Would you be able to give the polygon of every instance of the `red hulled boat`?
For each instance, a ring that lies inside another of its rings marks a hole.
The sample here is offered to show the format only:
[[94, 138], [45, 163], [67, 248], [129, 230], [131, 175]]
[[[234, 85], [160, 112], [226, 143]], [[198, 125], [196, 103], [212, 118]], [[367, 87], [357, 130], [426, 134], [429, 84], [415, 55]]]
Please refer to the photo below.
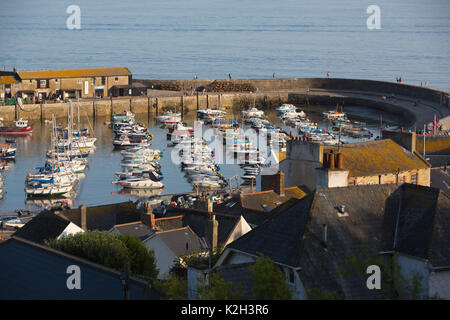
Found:
[[14, 121], [14, 126], [4, 126], [2, 122], [3, 120], [4, 119], [0, 118], [0, 134], [28, 134], [32, 133], [33, 129], [33, 125], [28, 125], [28, 120], [24, 120], [21, 118], [18, 120]]

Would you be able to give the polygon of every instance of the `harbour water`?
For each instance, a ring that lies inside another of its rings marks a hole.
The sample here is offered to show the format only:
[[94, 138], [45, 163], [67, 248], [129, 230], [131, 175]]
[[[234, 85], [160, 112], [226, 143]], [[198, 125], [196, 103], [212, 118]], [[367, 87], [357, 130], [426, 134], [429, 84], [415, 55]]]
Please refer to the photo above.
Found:
[[[110, 0], [106, 2], [85, 0], [72, 1], [66, 0], [15, 1], [2, 1], [0, 13], [0, 64], [10, 70], [15, 66], [20, 70], [127, 66], [135, 79], [191, 79], [196, 73], [200, 79], [223, 79], [230, 73], [236, 78], [269, 78], [275, 72], [277, 77], [325, 77], [328, 71], [333, 78], [356, 78], [393, 81], [400, 75], [405, 83], [419, 85], [427, 80], [430, 87], [450, 90], [448, 76], [450, 72], [450, 0], [381, 0], [373, 1], [347, 0], [341, 1], [327, 0], [305, 1], [292, 0], [276, 1], [243, 1], [171, 0], [159, 1], [137, 0], [130, 1]], [[369, 30], [366, 23], [370, 15], [365, 11], [373, 3], [380, 8], [380, 29]], [[70, 15], [66, 10], [71, 5], [78, 5], [80, 9], [80, 29], [67, 29], [66, 22]]]
[[[71, 200], [70, 205], [77, 206], [81, 204], [90, 205], [97, 205], [130, 200], [135, 201], [140, 198], [147, 198], [153, 195], [191, 192], [194, 188], [186, 179], [179, 166], [172, 161], [171, 154], [173, 148], [169, 147], [166, 135], [168, 130], [161, 128], [152, 118], [149, 124], [147, 115], [136, 115], [136, 120], [147, 125], [154, 138], [152, 142], [152, 147], [163, 151], [163, 157], [159, 160], [164, 176], [165, 189], [160, 192], [154, 191], [141, 191], [131, 194], [124, 192], [118, 185], [110, 184], [115, 178], [115, 172], [120, 171], [120, 162], [122, 158], [120, 152], [114, 149], [112, 142], [114, 137], [112, 130], [108, 126], [109, 118], [80, 119], [81, 127], [89, 129], [97, 139], [95, 152], [89, 156], [89, 166], [76, 189], [76, 194]], [[27, 199], [24, 190], [25, 177], [28, 171], [32, 171], [36, 167], [44, 165], [46, 155], [45, 154], [50, 145], [51, 125], [35, 121], [33, 135], [14, 138], [17, 146], [16, 158], [14, 162], [9, 162], [10, 169], [3, 172], [5, 193], [4, 199], [0, 200], [0, 214], [6, 214], [11, 213], [18, 209], [39, 210], [50, 202], [40, 199]], [[366, 121], [368, 127], [374, 135], [374, 138], [379, 135], [379, 124], [380, 112], [355, 106], [347, 106], [349, 118]], [[329, 123], [322, 118], [320, 112], [331, 108], [314, 106], [309, 108], [302, 108], [312, 120], [318, 122], [320, 128], [329, 128]], [[226, 179], [236, 175], [241, 176], [242, 172], [238, 164], [220, 164], [221, 172]], [[283, 126], [273, 110], [265, 113], [271, 122], [284, 128], [287, 132], [291, 131], [296, 135], [295, 129]], [[383, 122], [392, 125], [401, 123], [402, 119], [394, 118], [388, 114], [383, 114]], [[187, 124], [193, 126], [195, 119], [195, 113], [189, 113], [184, 119]], [[228, 114], [226, 118], [240, 120], [240, 114]], [[259, 190], [259, 179], [255, 184], [255, 190]], [[2, 136], [0, 142], [4, 142], [6, 136]], [[65, 124], [59, 120], [58, 123]]]

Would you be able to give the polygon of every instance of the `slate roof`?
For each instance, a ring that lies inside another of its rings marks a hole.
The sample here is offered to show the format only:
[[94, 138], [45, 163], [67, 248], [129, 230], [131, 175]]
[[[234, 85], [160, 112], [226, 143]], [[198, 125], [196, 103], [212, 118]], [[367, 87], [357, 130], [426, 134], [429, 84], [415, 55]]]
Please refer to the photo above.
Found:
[[150, 227], [143, 223], [139, 221], [135, 222], [133, 222], [124, 224], [116, 225], [113, 227], [122, 235], [129, 234], [137, 237], [142, 241], [146, 239], [155, 232], [150, 228]]
[[[2, 259], [0, 266], [0, 299], [29, 299], [33, 300], [50, 299], [64, 300], [71, 299], [109, 299], [115, 300], [123, 299], [123, 289], [119, 272], [71, 255], [17, 237], [12, 238], [0, 244], [0, 255]], [[130, 299], [161, 299], [161, 294], [157, 291], [138, 279], [131, 277], [129, 282], [130, 290]], [[66, 269], [72, 265], [80, 266], [81, 275], [81, 290], [69, 290], [66, 285], [69, 275]]]
[[242, 208], [257, 211], [265, 212], [270, 211], [291, 198], [302, 199], [306, 194], [303, 190], [298, 187], [294, 186], [294, 187], [285, 188], [285, 195], [281, 196], [273, 190], [264, 191], [249, 193], [241, 193], [240, 196], [241, 204]]
[[156, 232], [156, 233], [165, 244], [172, 250], [175, 255], [179, 257], [205, 251], [207, 248], [206, 244], [188, 227], [183, 227], [183, 228], [166, 231]]
[[115, 67], [113, 68], [102, 68], [80, 69], [49, 70], [18, 71], [17, 72], [19, 76], [23, 79], [40, 79], [63, 78], [75, 78], [88, 77], [111, 76], [128, 76], [132, 73], [125, 67]]
[[233, 291], [241, 293], [245, 297], [251, 297], [253, 294], [253, 283], [251, 279], [251, 273], [249, 269], [250, 266], [254, 265], [254, 263], [242, 263], [240, 264], [234, 264], [222, 265], [214, 269], [214, 272], [220, 272], [223, 277], [225, 281], [230, 282], [234, 285], [232, 287]]
[[[320, 189], [300, 200], [293, 199], [274, 211], [272, 216], [265, 222], [227, 246], [228, 249], [256, 256], [260, 252], [280, 264], [298, 268], [304, 286], [336, 291], [351, 299], [372, 299], [380, 297], [367, 289], [365, 285], [366, 279], [355, 275], [347, 280], [337, 277], [339, 270], [345, 263], [346, 254], [358, 254], [371, 248], [383, 252], [395, 251], [429, 260], [434, 267], [450, 266], [450, 206], [448, 196], [434, 188], [408, 184], [400, 186], [393, 184]], [[327, 229], [327, 239], [324, 243], [324, 224]]]
[[446, 171], [444, 168], [432, 168], [430, 172], [430, 186], [441, 190], [448, 195], [450, 195], [450, 166], [448, 166]]
[[449, 197], [438, 189], [431, 188], [415, 185], [404, 185], [399, 219], [398, 220], [398, 229], [394, 241], [394, 250], [413, 256], [429, 260], [433, 267], [450, 267], [450, 201]]
[[160, 231], [164, 231], [181, 228], [186, 225], [183, 225], [183, 219], [184, 215], [180, 215], [176, 214], [173, 216], [168, 216], [161, 218], [156, 218], [155, 221], [156, 230]]
[[[205, 224], [209, 217], [209, 213], [206, 211], [189, 209], [185, 208], [170, 208], [165, 215], [169, 216], [166, 221], [171, 221], [170, 216], [173, 215], [176, 217], [176, 221], [182, 225], [183, 227], [188, 226], [201, 238], [205, 237]], [[228, 215], [215, 212], [214, 214], [215, 218], [218, 222], [218, 241], [219, 245], [225, 243], [239, 222], [239, 216]]]
[[36, 216], [28, 222], [21, 228], [14, 233], [14, 236], [20, 237], [27, 240], [42, 244], [44, 243], [44, 240], [57, 238], [65, 229], [70, 223], [70, 221], [49, 211], [43, 211]]
[[214, 211], [236, 216], [240, 216], [242, 215], [249, 224], [254, 226], [262, 223], [271, 216], [272, 210], [291, 199], [291, 198], [298, 199], [305, 197], [308, 191], [306, 187], [298, 187], [294, 186], [294, 187], [285, 188], [285, 196], [281, 196], [272, 190], [249, 193], [242, 193], [236, 197], [236, 195], [229, 199], [214, 207]]
[[[119, 203], [99, 206], [87, 207], [86, 218], [87, 230], [103, 230], [108, 231], [115, 225], [139, 221], [141, 216], [140, 212], [136, 209], [136, 205], [131, 201]], [[79, 208], [62, 211], [60, 215], [68, 219], [72, 222], [81, 227], [81, 216]]]
[[[343, 155], [343, 168], [349, 170], [349, 177], [370, 176], [396, 172], [398, 168], [402, 172], [417, 169], [428, 168], [429, 164], [420, 156], [407, 150], [390, 139], [384, 139], [365, 142], [347, 144], [341, 145], [341, 152]], [[332, 150], [336, 151], [338, 147], [325, 146], [324, 151]]]

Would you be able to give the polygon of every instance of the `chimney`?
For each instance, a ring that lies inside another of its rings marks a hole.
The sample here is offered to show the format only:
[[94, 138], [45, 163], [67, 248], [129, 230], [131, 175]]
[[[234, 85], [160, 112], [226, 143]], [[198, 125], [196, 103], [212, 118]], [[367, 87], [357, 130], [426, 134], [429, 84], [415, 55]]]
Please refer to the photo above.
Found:
[[281, 196], [285, 196], [285, 189], [284, 174], [280, 169], [276, 174], [272, 175], [261, 175], [261, 191], [274, 190], [274, 193], [275, 192]]
[[81, 228], [82, 229], [85, 231], [87, 231], [87, 221], [86, 215], [87, 209], [85, 205], [80, 205], [79, 210], [80, 210]]
[[326, 151], [323, 155], [323, 168], [329, 168], [329, 153], [327, 152]]
[[329, 167], [330, 169], [334, 169], [335, 167], [335, 159], [334, 155], [333, 150], [330, 150], [329, 157]]
[[17, 72], [16, 66], [15, 67], [14, 65], [13, 72]]
[[205, 223], [205, 237], [207, 242], [210, 247], [210, 249], [213, 253], [217, 248], [218, 242], [218, 222], [215, 218], [215, 214], [212, 214], [212, 212], [210, 212], [209, 217]]
[[143, 219], [151, 228], [155, 228], [156, 226], [155, 220], [155, 216], [153, 212], [152, 213], [152, 208], [150, 204], [151, 203], [145, 202], [144, 204], [144, 208]]
[[343, 154], [340, 152], [335, 154], [335, 160], [336, 168], [339, 169], [343, 169]]

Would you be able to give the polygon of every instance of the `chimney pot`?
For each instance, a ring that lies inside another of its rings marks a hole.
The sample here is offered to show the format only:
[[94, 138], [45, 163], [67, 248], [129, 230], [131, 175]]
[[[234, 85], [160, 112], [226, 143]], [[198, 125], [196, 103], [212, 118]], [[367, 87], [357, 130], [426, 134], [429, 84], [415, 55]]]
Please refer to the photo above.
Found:
[[343, 167], [343, 154], [340, 152], [336, 154], [336, 168], [341, 169], [343, 169], [344, 165]]
[[335, 167], [335, 159], [334, 155], [333, 150], [331, 150], [329, 156], [329, 167], [330, 169], [334, 169]]

